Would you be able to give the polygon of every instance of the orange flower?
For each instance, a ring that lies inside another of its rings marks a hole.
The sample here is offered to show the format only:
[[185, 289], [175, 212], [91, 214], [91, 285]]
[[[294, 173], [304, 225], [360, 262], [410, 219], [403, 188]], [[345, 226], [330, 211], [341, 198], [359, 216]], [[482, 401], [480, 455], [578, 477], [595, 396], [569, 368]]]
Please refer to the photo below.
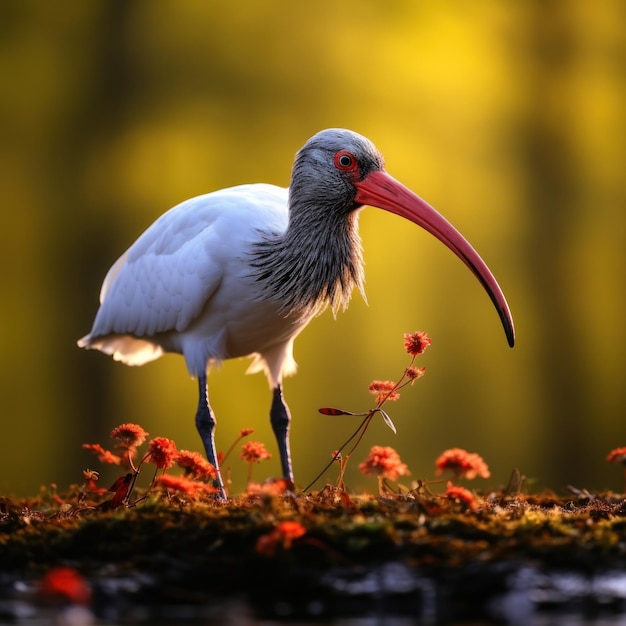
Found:
[[254, 496], [275, 496], [282, 495], [292, 487], [292, 483], [285, 479], [280, 478], [276, 479], [267, 480], [261, 484], [257, 482], [249, 482], [246, 489], [246, 495], [253, 497]]
[[255, 549], [258, 553], [268, 557], [273, 557], [276, 552], [277, 546], [280, 545], [286, 550], [291, 549], [293, 540], [298, 538], [306, 534], [306, 529], [303, 525], [296, 521], [284, 521], [277, 524], [275, 528], [270, 532], [259, 537]]
[[156, 437], [149, 442], [149, 451], [146, 456], [146, 460], [156, 465], [160, 469], [166, 469], [172, 466], [178, 453], [176, 447], [175, 442], [164, 437]]
[[283, 537], [283, 546], [287, 549], [289, 549], [293, 540], [302, 536], [306, 533], [306, 528], [300, 523], [296, 521], [282, 521], [277, 524], [276, 529]]
[[373, 446], [367, 459], [358, 466], [359, 470], [366, 475], [375, 474], [383, 478], [393, 481], [397, 481], [399, 477], [410, 473], [406, 464], [402, 463], [401, 459], [397, 452], [391, 447]]
[[380, 404], [384, 401], [395, 401], [399, 399], [400, 395], [394, 388], [396, 387], [396, 383], [392, 381], [385, 381], [375, 380], [369, 385], [368, 390], [375, 395], [377, 404]]
[[244, 438], [244, 437], [248, 436], [254, 432], [254, 429], [250, 428], [244, 428], [240, 430], [240, 438]]
[[102, 487], [98, 487], [97, 482], [99, 479], [99, 473], [96, 471], [87, 469], [83, 471], [83, 475], [85, 480], [85, 489], [90, 492], [99, 495], [106, 493], [108, 490]]
[[450, 482], [448, 482], [446, 491], [441, 496], [454, 502], [459, 503], [472, 510], [478, 509], [478, 503], [473, 493], [464, 487], [454, 485]]
[[475, 453], [468, 453], [465, 449], [453, 448], [445, 451], [441, 454], [435, 462], [437, 469], [437, 475], [441, 475], [445, 470], [451, 470], [455, 475], [457, 479], [464, 476], [467, 479], [472, 479], [478, 476], [485, 478], [490, 478], [490, 472], [487, 465], [479, 455]]
[[86, 481], [93, 481], [94, 484], [98, 481], [99, 477], [99, 472], [98, 472], [94, 470], [86, 469], [88, 470], [83, 470], [83, 476]]
[[117, 426], [111, 433], [110, 438], [119, 439], [121, 443], [121, 447], [125, 449], [137, 447], [144, 443], [149, 433], [148, 433], [139, 425], [131, 423], [127, 423]]
[[186, 476], [191, 476], [197, 479], [203, 478], [208, 479], [217, 479], [217, 469], [203, 457], [200, 453], [194, 451], [180, 450], [176, 456], [175, 463], [184, 470]]
[[621, 447], [615, 449], [611, 451], [607, 457], [607, 461], [613, 463], [621, 463], [626, 464], [626, 447]]
[[240, 457], [249, 463], [259, 462], [271, 458], [271, 454], [266, 449], [263, 443], [254, 441], [250, 441], [242, 445]]
[[404, 346], [407, 353], [413, 356], [416, 356], [423, 353], [428, 346], [433, 342], [428, 336], [426, 332], [418, 331], [411, 334], [407, 333], [404, 334]]
[[167, 474], [163, 474], [155, 480], [155, 484], [166, 490], [172, 490], [180, 492], [193, 497], [203, 494], [210, 494], [217, 493], [217, 489], [209, 484], [192, 480], [184, 476], [175, 476]]
[[411, 366], [405, 370], [405, 376], [413, 381], [424, 376], [425, 372], [425, 367], [419, 367]]
[[121, 458], [108, 450], [106, 450], [99, 444], [83, 444], [82, 447], [95, 453], [98, 455], [98, 458], [101, 462], [106, 463], [118, 465], [121, 463]]

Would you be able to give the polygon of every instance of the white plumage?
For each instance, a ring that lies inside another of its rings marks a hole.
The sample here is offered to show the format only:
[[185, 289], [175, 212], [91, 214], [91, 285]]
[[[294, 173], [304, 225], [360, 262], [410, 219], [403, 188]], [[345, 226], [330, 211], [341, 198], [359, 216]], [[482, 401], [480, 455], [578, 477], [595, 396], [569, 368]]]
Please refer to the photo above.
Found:
[[225, 189], [190, 199], [174, 207], [157, 219], [115, 263], [106, 275], [100, 294], [101, 305], [90, 333], [78, 341], [80, 347], [97, 349], [128, 365], [141, 365], [157, 358], [165, 351], [183, 354], [190, 374], [196, 378], [206, 372], [207, 366], [229, 358], [255, 356], [249, 371], [265, 370], [272, 388], [280, 382], [283, 375], [295, 372], [292, 350], [293, 337], [302, 325], [277, 313], [278, 306], [274, 302], [263, 301], [249, 264], [252, 243], [259, 241], [263, 233], [284, 234], [288, 221], [288, 190], [267, 184], [254, 184]]

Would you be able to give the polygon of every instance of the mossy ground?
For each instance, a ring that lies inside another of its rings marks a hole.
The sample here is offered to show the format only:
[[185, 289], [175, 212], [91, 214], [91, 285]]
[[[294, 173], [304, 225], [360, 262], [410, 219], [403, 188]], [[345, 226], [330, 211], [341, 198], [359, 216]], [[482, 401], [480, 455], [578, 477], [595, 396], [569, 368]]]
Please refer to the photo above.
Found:
[[[61, 563], [75, 563], [87, 570], [111, 563], [132, 569], [148, 568], [156, 559], [162, 567], [170, 558], [172, 563], [210, 560], [214, 569], [224, 568], [233, 560], [251, 562], [286, 559], [326, 567], [356, 563], [372, 563], [397, 559], [428, 567], [456, 567], [478, 559], [482, 562], [516, 559], [536, 560], [550, 566], [574, 568], [621, 564], [626, 554], [626, 501], [621, 494], [584, 492], [563, 497], [550, 494], [505, 496], [494, 492], [478, 498], [475, 511], [460, 502], [414, 492], [379, 496], [349, 494], [330, 485], [309, 495], [288, 493], [276, 496], [238, 496], [221, 503], [208, 496], [192, 499], [157, 491], [132, 507], [106, 508], [108, 498], [84, 498], [77, 488], [60, 496], [45, 490], [32, 499], [0, 498], [0, 560], [5, 570], [40, 570]], [[271, 557], [258, 551], [257, 542], [284, 520], [298, 521], [306, 531], [286, 548], [279, 541]]]
[[[149, 575], [151, 589], [162, 602], [183, 597], [199, 603], [220, 596], [242, 594], [258, 597], [271, 580], [279, 595], [295, 587], [306, 596], [307, 587], [316, 587], [323, 572], [373, 567], [394, 562], [434, 578], [509, 563], [530, 563], [541, 569], [586, 572], [624, 568], [626, 553], [626, 502], [621, 494], [577, 492], [564, 497], [548, 493], [533, 495], [492, 493], [477, 497], [478, 506], [474, 510], [462, 502], [419, 491], [379, 496], [349, 494], [330, 485], [309, 495], [293, 493], [234, 497], [223, 503], [208, 497], [193, 499], [161, 492], [153, 493], [133, 507], [106, 508], [106, 498], [87, 498], [78, 488], [60, 496], [45, 489], [33, 499], [0, 498], [0, 561], [5, 574], [32, 580], [59, 565], [73, 567], [89, 580], [108, 577]], [[296, 522], [304, 529], [300, 536], [287, 540], [275, 531], [285, 521]]]

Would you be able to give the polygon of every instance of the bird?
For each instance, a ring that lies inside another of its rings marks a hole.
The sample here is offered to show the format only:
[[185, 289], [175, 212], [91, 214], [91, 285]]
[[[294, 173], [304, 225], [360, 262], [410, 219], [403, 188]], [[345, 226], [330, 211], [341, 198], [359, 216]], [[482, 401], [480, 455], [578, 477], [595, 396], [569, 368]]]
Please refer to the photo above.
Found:
[[370, 140], [354, 131], [331, 127], [312, 136], [295, 155], [288, 189], [264, 183], [238, 185], [191, 198], [171, 208], [152, 223], [110, 268], [101, 286], [99, 306], [90, 333], [78, 340], [78, 347], [98, 350], [130, 366], [142, 365], [170, 352], [183, 355], [189, 375], [198, 381], [198, 402], [195, 423], [209, 461], [218, 469], [215, 485], [219, 498], [226, 498], [215, 446], [216, 419], [210, 404], [207, 380], [211, 368], [230, 358], [252, 357], [248, 373], [264, 371], [271, 389], [270, 421], [279, 451], [283, 478], [294, 486], [290, 441], [291, 414], [283, 394], [283, 377], [296, 373], [293, 341], [313, 318], [329, 307], [335, 313], [346, 308], [355, 288], [364, 296], [363, 252], [358, 226], [360, 210], [366, 206], [377, 207], [407, 219], [434, 235], [465, 263], [487, 291], [501, 319], [509, 345], [514, 346], [515, 332], [510, 308], [495, 277], [468, 241], [434, 208], [386, 172], [383, 156]]

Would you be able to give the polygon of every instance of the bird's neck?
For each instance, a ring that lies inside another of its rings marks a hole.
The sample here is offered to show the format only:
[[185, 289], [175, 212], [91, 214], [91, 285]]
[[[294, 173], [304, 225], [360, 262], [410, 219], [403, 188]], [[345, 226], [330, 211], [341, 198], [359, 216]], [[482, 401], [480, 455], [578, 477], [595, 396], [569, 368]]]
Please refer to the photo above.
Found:
[[303, 321], [322, 312], [329, 304], [334, 313], [347, 307], [353, 288], [357, 287], [363, 296], [364, 275], [361, 242], [358, 232], [358, 209], [346, 213], [332, 212], [321, 216], [318, 211], [291, 212], [288, 228], [283, 235], [268, 238], [256, 245], [251, 264], [255, 269], [254, 276], [260, 288], [262, 298], [276, 300], [281, 315]]

